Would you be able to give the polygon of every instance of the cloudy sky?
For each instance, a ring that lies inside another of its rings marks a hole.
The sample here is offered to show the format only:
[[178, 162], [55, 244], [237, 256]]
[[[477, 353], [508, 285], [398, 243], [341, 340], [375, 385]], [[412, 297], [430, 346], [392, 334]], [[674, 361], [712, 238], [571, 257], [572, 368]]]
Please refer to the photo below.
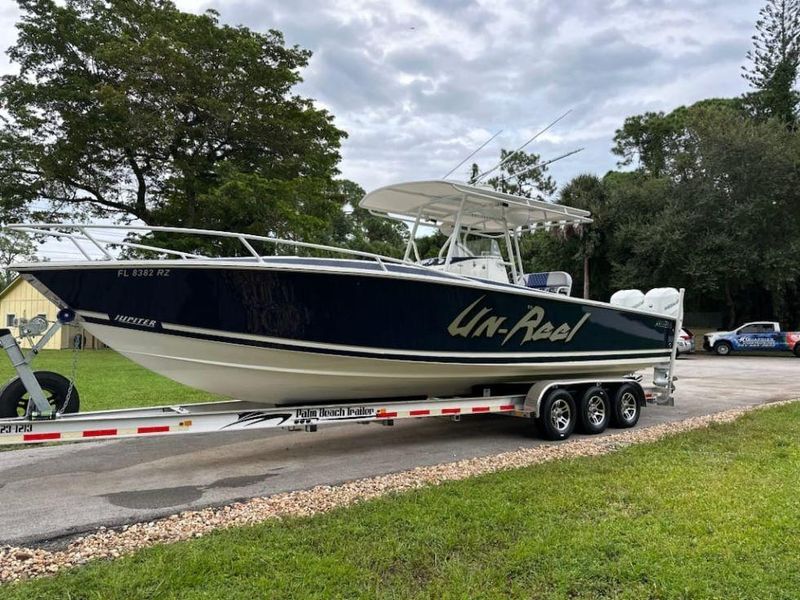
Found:
[[[582, 146], [586, 151], [553, 165], [552, 172], [560, 184], [582, 171], [602, 174], [616, 164], [610, 151], [614, 131], [627, 116], [650, 110], [666, 110], [707, 97], [737, 95], [746, 89], [740, 73], [761, 0], [413, 0], [378, 2], [362, 0], [176, 0], [181, 9], [197, 12], [213, 7], [227, 24], [242, 24], [256, 30], [280, 29], [289, 42], [314, 51], [300, 90], [334, 113], [337, 125], [350, 133], [343, 147], [342, 173], [368, 189], [398, 180], [441, 177], [500, 128], [505, 132], [476, 159], [485, 166], [495, 162], [500, 146], [515, 147], [569, 108], [572, 114], [530, 147], [547, 159]], [[18, 11], [13, 0], [0, 0], [0, 46], [6, 48], [14, 42]], [[5, 56], [0, 61], [0, 73], [12, 69]], [[466, 166], [452, 177], [465, 178]]]

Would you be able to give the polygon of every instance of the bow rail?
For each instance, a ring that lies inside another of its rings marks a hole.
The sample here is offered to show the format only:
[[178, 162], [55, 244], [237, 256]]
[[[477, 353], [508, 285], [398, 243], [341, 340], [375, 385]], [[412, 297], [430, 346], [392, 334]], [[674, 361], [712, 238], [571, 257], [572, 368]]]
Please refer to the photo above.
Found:
[[[124, 239], [107, 239], [91, 230], [109, 230], [152, 233], [157, 232], [231, 239], [237, 240], [252, 258], [261, 264], [266, 257], [276, 255], [263, 255], [256, 250], [251, 242], [271, 244], [276, 248], [284, 246], [330, 252], [375, 261], [380, 265], [383, 270], [388, 270], [385, 263], [409, 264], [409, 261], [368, 252], [268, 236], [201, 229], [159, 226], [130, 225], [63, 224], [57, 223], [5, 224], [5, 229], [41, 236], [70, 240], [87, 260], [125, 260], [111, 254], [106, 246], [115, 246], [156, 252], [188, 260], [197, 260], [235, 257], [216, 257], [145, 244]], [[88, 253], [82, 243], [94, 246], [103, 255], [98, 258]]]

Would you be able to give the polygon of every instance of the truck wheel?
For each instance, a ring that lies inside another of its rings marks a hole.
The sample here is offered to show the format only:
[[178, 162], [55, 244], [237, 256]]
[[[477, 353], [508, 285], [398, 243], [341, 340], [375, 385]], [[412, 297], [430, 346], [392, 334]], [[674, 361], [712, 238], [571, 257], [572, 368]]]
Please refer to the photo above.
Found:
[[714, 350], [716, 354], [722, 356], [726, 356], [730, 354], [732, 347], [730, 343], [726, 341], [721, 341], [714, 345]]
[[567, 390], [555, 389], [549, 392], [541, 403], [539, 422], [543, 437], [550, 440], [562, 440], [567, 438], [573, 433], [577, 420], [575, 400]]
[[800, 358], [800, 343], [797, 343], [794, 348], [793, 351], [794, 355], [799, 358]]
[[619, 428], [630, 428], [635, 426], [639, 419], [641, 412], [641, 407], [639, 401], [640, 396], [638, 387], [632, 384], [626, 383], [619, 387], [614, 396], [611, 414], [613, 426]]
[[607, 428], [611, 415], [609, 396], [601, 386], [592, 386], [585, 391], [581, 397], [578, 407], [578, 424], [581, 432], [589, 434], [598, 434], [602, 432]]
[[[39, 371], [33, 373], [43, 391], [45, 399], [60, 413], [78, 413], [80, 403], [78, 391], [73, 386], [67, 403], [67, 395], [70, 385], [69, 379], [55, 372]], [[17, 377], [7, 383], [0, 391], [0, 418], [13, 418], [25, 415], [30, 397], [21, 380]]]

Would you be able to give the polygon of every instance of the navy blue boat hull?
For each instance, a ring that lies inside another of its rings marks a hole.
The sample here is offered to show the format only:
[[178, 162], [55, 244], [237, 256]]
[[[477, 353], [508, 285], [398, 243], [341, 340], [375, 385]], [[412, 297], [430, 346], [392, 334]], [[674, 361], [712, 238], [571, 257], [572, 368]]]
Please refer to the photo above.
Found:
[[342, 261], [309, 260], [303, 263], [251, 264], [218, 264], [177, 261], [59, 266], [43, 264], [20, 267], [19, 271], [56, 302], [79, 313], [87, 329], [101, 340], [145, 366], [189, 385], [241, 399], [275, 404], [343, 398], [460, 393], [483, 382], [536, 380], [551, 373], [588, 374], [621, 374], [669, 359], [675, 319], [510, 286], [468, 280], [412, 267], [395, 266], [389, 271]]

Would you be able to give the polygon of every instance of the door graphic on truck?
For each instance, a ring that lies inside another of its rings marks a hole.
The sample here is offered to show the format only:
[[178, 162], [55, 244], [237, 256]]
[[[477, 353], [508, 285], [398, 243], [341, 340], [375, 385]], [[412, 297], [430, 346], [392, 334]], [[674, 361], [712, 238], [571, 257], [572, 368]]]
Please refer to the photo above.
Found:
[[789, 349], [787, 337], [784, 333], [776, 332], [771, 324], [759, 324], [757, 323], [744, 326], [737, 330], [732, 340], [735, 348], [742, 350], [752, 350], [765, 349], [769, 350], [784, 349]]

